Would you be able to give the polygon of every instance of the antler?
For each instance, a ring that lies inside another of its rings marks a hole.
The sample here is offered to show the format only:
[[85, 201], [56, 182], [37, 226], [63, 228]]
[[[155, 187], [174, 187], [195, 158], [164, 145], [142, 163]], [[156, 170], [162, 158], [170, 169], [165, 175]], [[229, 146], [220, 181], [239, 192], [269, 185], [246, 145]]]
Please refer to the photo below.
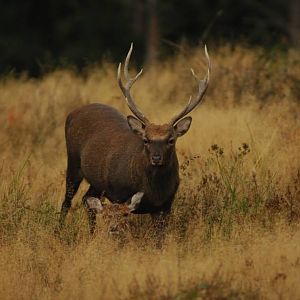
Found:
[[128, 67], [131, 55], [133, 48], [133, 44], [132, 42], [125, 61], [124, 70], [124, 76], [126, 81], [125, 86], [123, 84], [121, 78], [121, 63], [119, 63], [117, 77], [118, 83], [125, 97], [127, 104], [129, 108], [136, 117], [145, 124], [145, 123], [149, 122], [147, 118], [145, 116], [137, 107], [133, 99], [130, 94], [130, 90], [132, 86], [138, 78], [142, 75], [143, 69], [141, 69], [139, 73], [134, 77], [130, 78], [128, 70]]
[[170, 122], [171, 125], [175, 125], [177, 121], [178, 121], [194, 109], [201, 101], [207, 89], [209, 81], [211, 66], [211, 65], [206, 45], [205, 46], [205, 52], [206, 58], [208, 62], [208, 68], [206, 77], [202, 80], [199, 79], [194, 72], [192, 68], [191, 71], [194, 78], [195, 78], [198, 83], [198, 93], [197, 95], [193, 100], [191, 95], [187, 105], [186, 106], [180, 113], [173, 118]]

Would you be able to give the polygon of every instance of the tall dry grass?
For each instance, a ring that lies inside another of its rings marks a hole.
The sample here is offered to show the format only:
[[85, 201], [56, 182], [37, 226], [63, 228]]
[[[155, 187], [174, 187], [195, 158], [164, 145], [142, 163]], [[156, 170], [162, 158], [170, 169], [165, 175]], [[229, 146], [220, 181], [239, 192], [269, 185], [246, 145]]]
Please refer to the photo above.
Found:
[[[148, 216], [131, 216], [128, 237], [125, 243], [109, 237], [105, 223], [99, 215], [97, 234], [93, 239], [89, 237], [85, 213], [79, 206], [80, 198], [88, 186], [84, 183], [73, 202], [73, 211], [69, 214], [66, 228], [59, 236], [55, 235], [59, 209], [63, 199], [66, 162], [64, 139], [64, 121], [68, 111], [85, 103], [100, 102], [109, 104], [129, 114], [116, 82], [116, 67], [108, 63], [86, 70], [82, 76], [70, 70], [60, 70], [46, 75], [40, 80], [25, 78], [3, 78], [0, 84], [0, 152], [1, 156], [0, 175], [0, 299], [300, 299], [300, 233], [299, 229], [300, 207], [300, 105], [300, 55], [292, 50], [286, 53], [266, 53], [260, 49], [249, 49], [241, 46], [234, 49], [223, 47], [210, 52], [213, 65], [211, 84], [203, 104], [192, 113], [193, 123], [190, 132], [179, 141], [177, 147], [181, 165], [181, 185], [175, 201], [167, 237], [163, 249], [154, 248]], [[155, 122], [165, 122], [182, 107], [195, 87], [187, 68], [194, 67], [199, 75], [205, 73], [204, 49], [190, 49], [188, 53], [150, 67], [134, 89], [134, 96], [140, 107]]]

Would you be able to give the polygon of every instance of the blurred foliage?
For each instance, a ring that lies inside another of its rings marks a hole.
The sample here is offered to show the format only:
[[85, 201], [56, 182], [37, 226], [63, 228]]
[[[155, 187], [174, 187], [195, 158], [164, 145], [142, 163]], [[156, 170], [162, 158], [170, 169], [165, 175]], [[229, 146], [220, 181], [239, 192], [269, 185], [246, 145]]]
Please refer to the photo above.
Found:
[[[116, 64], [105, 63], [100, 67], [93, 67], [84, 72], [85, 76], [68, 69], [56, 70], [40, 79], [7, 77], [0, 81], [0, 217], [0, 299], [112, 299], [173, 300], [212, 299], [299, 299], [300, 291], [300, 104], [300, 52], [291, 49], [284, 55], [280, 52], [270, 53], [261, 47], [227, 46], [211, 49], [214, 66], [213, 76], [203, 104], [193, 111], [192, 129], [177, 143], [181, 182], [173, 207], [166, 242], [161, 250], [156, 249], [150, 215], [131, 215], [122, 220], [117, 215], [101, 214], [97, 216], [97, 231], [94, 237], [89, 237], [86, 213], [80, 203], [89, 185], [84, 181], [73, 201], [65, 227], [61, 232], [57, 232], [59, 212], [65, 191], [65, 176], [66, 160], [64, 126], [67, 113], [89, 101], [97, 101], [113, 106], [126, 115], [129, 111], [116, 83]], [[195, 72], [202, 77], [206, 69], [203, 47], [187, 48], [187, 52], [150, 67], [137, 83], [134, 93], [142, 111], [154, 122], [166, 122], [181, 109], [196, 88], [187, 67], [196, 65]], [[111, 222], [125, 227], [124, 235], [109, 235]]]
[[[140, 52], [136, 56], [140, 62], [145, 59], [142, 54], [147, 46], [147, 36], [149, 32], [149, 18], [154, 17], [149, 15], [149, 4], [152, 0], [89, 0], [85, 1], [73, 0], [58, 1], [54, 0], [29, 0], [25, 1], [15, 0], [0, 0], [0, 73], [27, 71], [32, 75], [38, 75], [46, 71], [51, 67], [74, 65], [81, 68], [91, 63], [99, 62], [104, 57], [118, 62], [128, 47], [130, 41], [134, 41]], [[289, 43], [289, 6], [285, 0], [215, 0], [211, 1], [189, 0], [167, 0], [157, 1], [156, 10], [159, 26], [159, 37], [160, 45], [168, 49], [167, 54], [171, 52], [167, 42], [178, 43], [185, 41], [192, 45], [197, 44], [203, 40], [210, 43], [224, 41], [232, 43], [243, 41], [266, 46]]]

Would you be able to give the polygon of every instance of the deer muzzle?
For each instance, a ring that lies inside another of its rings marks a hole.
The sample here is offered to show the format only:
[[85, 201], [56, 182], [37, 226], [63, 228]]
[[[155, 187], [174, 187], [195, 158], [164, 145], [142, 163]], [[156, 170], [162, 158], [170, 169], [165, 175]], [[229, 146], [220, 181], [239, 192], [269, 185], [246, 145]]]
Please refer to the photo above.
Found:
[[158, 166], [162, 165], [162, 155], [158, 154], [153, 154], [151, 157], [151, 164], [154, 166]]

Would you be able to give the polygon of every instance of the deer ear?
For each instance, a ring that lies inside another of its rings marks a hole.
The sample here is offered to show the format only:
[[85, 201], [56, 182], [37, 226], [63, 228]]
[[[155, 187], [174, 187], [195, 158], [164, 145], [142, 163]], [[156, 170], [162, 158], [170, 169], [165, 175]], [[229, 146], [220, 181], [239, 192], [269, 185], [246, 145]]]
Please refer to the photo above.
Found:
[[93, 197], [89, 197], [86, 201], [89, 208], [90, 209], [94, 210], [97, 213], [101, 213], [103, 210], [103, 206], [100, 200], [100, 199]]
[[129, 125], [129, 126], [133, 132], [139, 135], [143, 136], [145, 132], [145, 126], [141, 121], [136, 118], [132, 116], [127, 116], [127, 121]]
[[189, 117], [186, 117], [177, 122], [175, 126], [174, 124], [174, 128], [177, 135], [177, 137], [183, 136], [189, 129], [192, 121], [192, 118], [188, 116]]
[[138, 192], [132, 196], [129, 203], [127, 205], [129, 209], [130, 212], [134, 212], [139, 206], [144, 195], [144, 192]]

